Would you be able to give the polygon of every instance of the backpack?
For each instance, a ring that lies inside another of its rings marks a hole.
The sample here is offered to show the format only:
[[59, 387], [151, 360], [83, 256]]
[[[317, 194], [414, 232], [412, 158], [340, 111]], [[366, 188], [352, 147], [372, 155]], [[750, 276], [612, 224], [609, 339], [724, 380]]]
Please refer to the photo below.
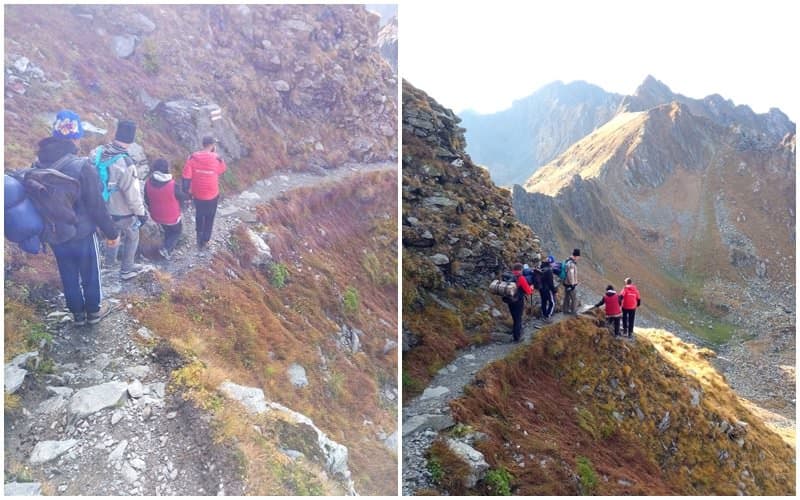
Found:
[[566, 279], [567, 275], [567, 263], [568, 263], [570, 259], [568, 258], [561, 264], [559, 272], [559, 277], [562, 282]]
[[503, 273], [501, 280], [493, 280], [490, 285], [489, 289], [491, 293], [502, 296], [502, 300], [507, 303], [517, 303], [521, 297], [521, 290], [518, 289], [516, 282], [516, 276], [511, 272], [507, 271]]
[[537, 290], [541, 289], [542, 275], [542, 271], [538, 268], [530, 268], [523, 270], [523, 275], [530, 286]]
[[104, 201], [108, 202], [110, 195], [117, 189], [109, 190], [108, 185], [109, 173], [108, 168], [119, 159], [127, 155], [127, 153], [122, 153], [114, 156], [102, 162], [100, 159], [104, 151], [104, 147], [98, 147], [97, 152], [93, 161], [94, 164], [97, 169], [103, 189], [102, 194]]
[[[74, 238], [77, 233], [78, 217], [75, 211], [75, 206], [80, 196], [80, 181], [60, 171], [58, 166], [64, 164], [63, 160], [49, 168], [32, 168], [13, 174], [24, 188], [26, 198], [31, 202], [42, 221], [43, 228], [38, 235], [40, 242], [48, 244], [60, 244]], [[35, 252], [29, 253], [38, 253], [38, 247]], [[25, 251], [29, 250], [22, 246]]]
[[556, 261], [551, 264], [551, 268], [554, 276], [558, 277], [563, 280], [564, 278], [561, 277], [561, 271], [564, 266], [563, 266], [562, 262], [560, 262]]

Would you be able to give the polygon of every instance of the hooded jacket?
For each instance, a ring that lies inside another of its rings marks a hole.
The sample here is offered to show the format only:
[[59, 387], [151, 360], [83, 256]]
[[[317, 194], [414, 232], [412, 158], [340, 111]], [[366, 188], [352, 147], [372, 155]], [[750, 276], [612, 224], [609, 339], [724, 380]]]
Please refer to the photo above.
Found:
[[621, 293], [622, 301], [622, 309], [629, 310], [635, 310], [639, 306], [641, 302], [639, 292], [635, 285], [631, 284], [632, 285], [626, 285]]
[[[111, 216], [142, 216], [146, 213], [134, 161], [129, 156], [126, 149], [121, 147], [114, 143], [98, 146], [103, 149], [100, 160], [104, 161], [120, 154], [124, 155], [108, 167], [108, 189], [111, 194], [108, 201], [108, 210]], [[97, 148], [90, 153], [90, 158], [95, 159], [97, 152]]]
[[145, 203], [149, 208], [151, 218], [156, 222], [160, 224], [173, 225], [180, 221], [181, 215], [180, 202], [186, 199], [186, 196], [174, 180], [171, 174], [158, 171], [154, 171], [146, 181], [144, 193]]
[[80, 184], [80, 197], [75, 206], [75, 210], [78, 220], [75, 239], [87, 236], [95, 231], [98, 226], [108, 239], [117, 239], [118, 231], [112, 221], [102, 196], [100, 180], [96, 170], [86, 157], [76, 157], [78, 150], [74, 143], [68, 139], [53, 137], [48, 137], [39, 142], [39, 148], [37, 153], [38, 161], [33, 164], [34, 168], [49, 168], [64, 157], [68, 157], [57, 165], [59, 170], [63, 173], [78, 180]]
[[622, 313], [620, 305], [623, 298], [613, 289], [611, 290], [607, 290], [603, 298], [593, 307], [598, 307], [605, 304], [606, 318], [621, 317]]

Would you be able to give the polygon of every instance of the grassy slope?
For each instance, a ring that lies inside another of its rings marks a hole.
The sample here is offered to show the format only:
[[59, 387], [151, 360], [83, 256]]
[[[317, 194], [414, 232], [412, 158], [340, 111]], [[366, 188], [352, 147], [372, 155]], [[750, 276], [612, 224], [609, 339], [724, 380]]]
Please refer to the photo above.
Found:
[[[576, 494], [580, 491], [606, 495], [639, 494], [732, 495], [743, 486], [748, 494], [791, 495], [795, 490], [794, 448], [770, 430], [742, 404], [707, 360], [714, 353], [688, 345], [666, 332], [642, 329], [636, 343], [613, 341], [607, 331], [590, 320], [576, 318], [543, 330], [533, 344], [480, 371], [464, 397], [451, 403], [457, 420], [489, 435], [477, 445], [493, 468], [503, 467], [511, 472], [514, 495]], [[740, 420], [749, 424], [742, 445], [721, 431], [722, 420], [732, 424]], [[595, 475], [596, 485], [582, 491], [575, 478]], [[657, 429], [668, 411], [671, 423], [663, 430]], [[576, 465], [582, 456], [591, 464], [590, 470]], [[693, 391], [701, 393], [699, 405], [692, 405]], [[487, 492], [486, 485], [479, 485], [477, 491]]]

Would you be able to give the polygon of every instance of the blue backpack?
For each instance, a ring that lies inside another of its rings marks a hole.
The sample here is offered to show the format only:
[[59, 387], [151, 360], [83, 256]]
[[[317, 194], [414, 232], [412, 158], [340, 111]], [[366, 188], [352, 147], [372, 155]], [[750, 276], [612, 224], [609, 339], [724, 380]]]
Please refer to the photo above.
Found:
[[102, 147], [98, 147], [94, 160], [94, 164], [97, 168], [103, 190], [102, 194], [104, 201], [108, 202], [110, 195], [117, 189], [109, 190], [108, 185], [108, 179], [109, 177], [108, 168], [119, 159], [126, 155], [126, 153], [116, 155], [102, 162], [100, 159], [104, 151]]

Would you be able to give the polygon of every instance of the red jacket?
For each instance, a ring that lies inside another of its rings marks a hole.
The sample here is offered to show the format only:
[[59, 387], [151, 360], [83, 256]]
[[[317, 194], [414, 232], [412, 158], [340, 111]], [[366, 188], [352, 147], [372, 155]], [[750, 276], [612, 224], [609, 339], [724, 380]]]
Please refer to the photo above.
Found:
[[194, 198], [200, 200], [211, 200], [217, 197], [219, 193], [219, 176], [226, 171], [226, 165], [222, 159], [214, 152], [202, 150], [192, 154], [187, 160], [182, 175], [184, 179], [191, 181], [190, 187], [190, 191]]
[[151, 217], [156, 223], [168, 225], [174, 225], [179, 221], [181, 214], [180, 205], [178, 200], [175, 195], [175, 181], [171, 180], [158, 186], [154, 183], [152, 178], [149, 178], [145, 184], [145, 193], [149, 208]]
[[635, 309], [639, 306], [640, 302], [640, 296], [638, 290], [632, 283], [631, 285], [626, 285], [620, 295], [622, 296], [622, 309], [631, 310]]
[[594, 306], [597, 307], [605, 303], [605, 309], [606, 317], [617, 317], [622, 316], [621, 305], [620, 307], [621, 297], [615, 290], [608, 290], [600, 301]]
[[513, 271], [513, 273], [517, 279], [516, 283], [518, 288], [519, 288], [527, 295], [532, 295], [533, 291], [527, 280], [523, 275], [521, 271]]

